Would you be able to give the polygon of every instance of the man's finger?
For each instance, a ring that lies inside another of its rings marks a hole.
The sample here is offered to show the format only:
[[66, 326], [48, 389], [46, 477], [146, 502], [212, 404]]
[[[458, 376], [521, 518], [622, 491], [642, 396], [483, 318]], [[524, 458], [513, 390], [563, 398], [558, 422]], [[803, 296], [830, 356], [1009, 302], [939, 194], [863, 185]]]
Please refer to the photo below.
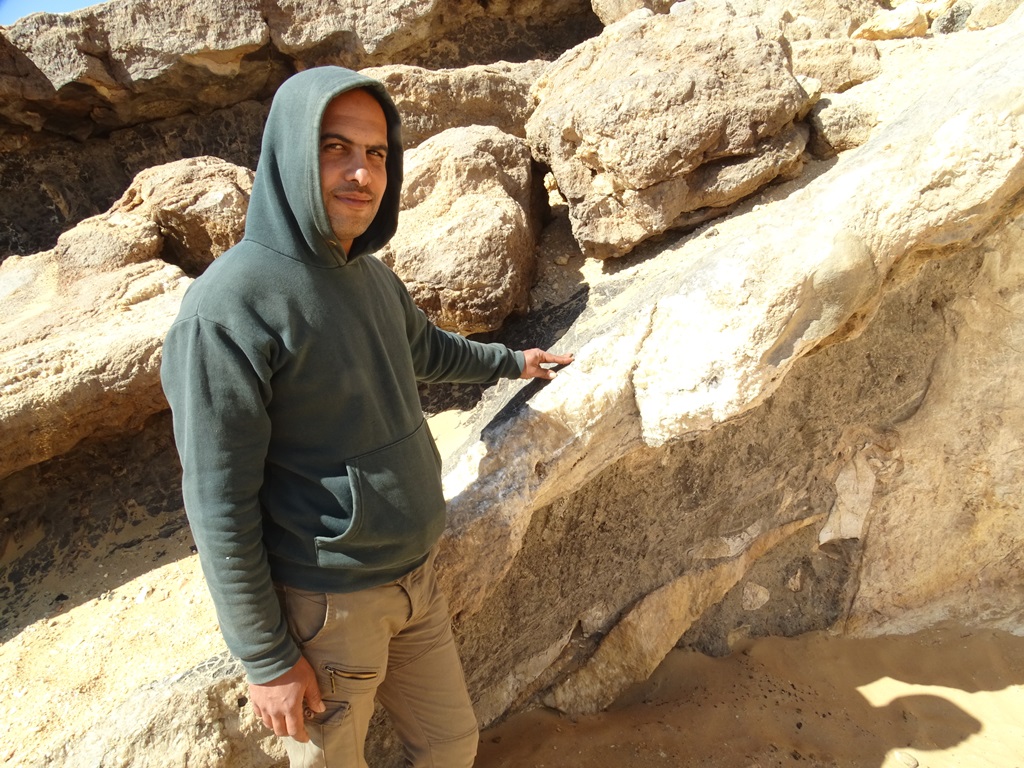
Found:
[[286, 717], [285, 724], [286, 730], [286, 734], [298, 741], [304, 743], [309, 741], [309, 736], [305, 728], [303, 719], [300, 717], [296, 718], [291, 712]]
[[543, 358], [542, 362], [549, 363], [554, 363], [562, 365], [567, 365], [574, 361], [574, 356], [572, 353], [568, 354], [558, 355], [545, 352]]
[[304, 694], [304, 698], [308, 706], [313, 712], [322, 713], [327, 709], [323, 703], [319, 687], [314, 677], [311, 685], [308, 686]]

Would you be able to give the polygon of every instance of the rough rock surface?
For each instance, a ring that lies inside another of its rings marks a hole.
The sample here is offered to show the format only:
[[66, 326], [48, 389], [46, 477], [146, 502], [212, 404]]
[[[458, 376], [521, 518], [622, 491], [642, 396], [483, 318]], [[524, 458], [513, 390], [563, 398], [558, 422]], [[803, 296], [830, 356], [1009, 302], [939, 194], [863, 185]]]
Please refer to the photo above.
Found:
[[547, 50], [558, 50], [557, 38], [586, 30], [592, 13], [586, 0], [479, 3], [472, 0], [406, 0], [390, 4], [347, 1], [301, 0], [292, 3], [245, 0], [227, 6], [213, 2], [156, 5], [130, 0], [114, 0], [68, 14], [34, 14], [3, 30], [0, 54], [0, 94], [7, 102], [3, 112], [8, 133], [26, 129], [50, 131], [79, 138], [189, 111], [200, 114], [248, 99], [265, 99], [285, 77], [298, 69], [329, 63], [358, 68], [376, 65], [440, 60], [463, 65], [484, 54], [524, 60]]
[[408, 153], [398, 233], [379, 255], [404, 280], [416, 302], [438, 326], [467, 335], [499, 329], [509, 314], [525, 311], [535, 270], [534, 251], [542, 220], [540, 184], [533, 171], [529, 150], [524, 141], [494, 128], [481, 126], [446, 130]]
[[[400, 3], [251, 0], [226, 5], [208, 0], [157, 5], [136, 0], [111, 0], [70, 14], [32, 14], [0, 32], [0, 206], [8, 214], [0, 224], [0, 259], [11, 253], [28, 254], [53, 247], [58, 234], [84, 218], [105, 211], [138, 172], [148, 167], [196, 155], [215, 154], [235, 163], [255, 168], [265, 104], [281, 81], [299, 69], [332, 62], [354, 68], [398, 64], [423, 65], [432, 69], [553, 57], [601, 30], [587, 0], [477, 2], [473, 0], [404, 0]], [[514, 94], [505, 106], [519, 118]], [[254, 109], [263, 113], [252, 123]]]
[[[130, 765], [136, 768], [164, 768], [171, 765], [208, 766], [244, 766], [248, 768], [274, 768], [287, 762], [281, 743], [264, 729], [247, 704], [247, 686], [240, 664], [224, 654], [168, 680], [160, 681], [135, 692], [110, 715], [111, 722], [118, 724], [115, 730], [98, 729], [78, 741], [70, 742], [47, 756], [45, 764], [79, 768], [104, 765]], [[146, 747], [138, 748], [143, 739]]]
[[[878, 307], [883, 287], [911, 254], [934, 255], [942, 248], [953, 254], [1001, 220], [1007, 207], [1019, 207], [1024, 181], [1024, 159], [1017, 150], [1022, 130], [1019, 90], [1006, 85], [1024, 78], [1023, 66], [1008, 31], [988, 56], [950, 80], [950, 91], [924, 96], [859, 149], [842, 157], [836, 168], [801, 189], [658, 254], [656, 273], [637, 267], [618, 275], [628, 287], [603, 307], [614, 323], [584, 312], [560, 346], [577, 350], [577, 361], [512, 417], [497, 417], [461, 450], [446, 478], [451, 523], [441, 559], [453, 609], [463, 618], [502, 602], [489, 596], [517, 561], [537, 510], [545, 509], [572, 488], [585, 488], [605, 469], [633, 451], [699, 435], [763, 405], [803, 354], [860, 334]], [[1002, 604], [1001, 620], [1016, 627], [1008, 607], [1014, 582], [1006, 537], [988, 541], [983, 567], [989, 570], [991, 590], [980, 590], [976, 603], [959, 603], [961, 614]], [[510, 678], [522, 681], [533, 657], [557, 657], [575, 620], [552, 625], [549, 618], [532, 625], [535, 634], [516, 662], [504, 660]], [[806, 493], [786, 484], [778, 490], [771, 518], [776, 525], [815, 513]], [[917, 385], [888, 406], [893, 427], [913, 413], [927, 385]], [[516, 694], [503, 679], [485, 698], [514, 702]], [[719, 531], [745, 529], [757, 521], [740, 522], [723, 509]], [[883, 434], [868, 441], [882, 447], [864, 455], [868, 462], [888, 445]], [[742, 538], [718, 556], [738, 557], [744, 549]], [[904, 385], [898, 365], [880, 370]], [[878, 590], [898, 601], [899, 587], [891, 584]], [[790, 440], [816, 440], [796, 433]], [[634, 564], [630, 580], [640, 580]]]
[[819, 81], [825, 92], [840, 93], [879, 74], [880, 67], [877, 47], [869, 41], [857, 40], [823, 40], [796, 41], [791, 44], [792, 64], [794, 74], [812, 77]]
[[396, 104], [402, 117], [403, 142], [406, 148], [416, 147], [426, 139], [450, 128], [473, 126], [494, 126], [511, 135], [525, 138], [525, 125], [534, 107], [530, 94], [532, 85], [548, 67], [548, 62], [534, 61], [519, 64], [505, 62], [436, 71], [405, 65], [366, 68], [363, 73], [384, 83]]
[[877, 121], [877, 117], [865, 105], [855, 98], [844, 98], [844, 94], [829, 94], [818, 101], [810, 112], [809, 121], [812, 129], [809, 148], [817, 157], [826, 158], [831, 157], [840, 152], [858, 147], [869, 139]]
[[83, 140], [49, 136], [33, 140], [20, 149], [0, 153], [0, 207], [5, 215], [0, 220], [0, 260], [13, 253], [29, 254], [52, 248], [60, 234], [84, 219], [105, 212], [122, 195], [136, 174], [151, 167], [188, 157], [213, 156], [247, 168], [254, 168], [259, 155], [262, 130], [268, 107], [261, 102], [249, 101], [199, 117], [189, 114], [114, 131], [108, 137]]
[[864, 24], [852, 33], [852, 37], [857, 39], [872, 40], [884, 40], [900, 38], [921, 37], [928, 33], [929, 21], [924, 7], [915, 0], [907, 0], [890, 10], [881, 9]]
[[594, 11], [603, 24], [608, 25], [618, 21], [635, 10], [646, 9], [660, 13], [667, 12], [676, 0], [592, 0]]
[[568, 201], [576, 238], [585, 255], [600, 258], [621, 256], [646, 239], [675, 227], [698, 224], [773, 180], [799, 171], [807, 130], [793, 122], [808, 98], [792, 75], [780, 40], [720, 2], [676, 4], [667, 16], [637, 11], [557, 60], [534, 87], [539, 103], [526, 128], [535, 154], [550, 166], [560, 190]]
[[986, 29], [1000, 24], [1010, 18], [1021, 6], [1021, 0], [980, 0], [972, 4], [972, 10], [966, 22], [966, 29], [977, 30]]
[[799, 41], [821, 39], [845, 39], [879, 9], [879, 3], [874, 0], [737, 0], [732, 4], [742, 16], [761, 16], [776, 22], [781, 26], [788, 41]]
[[240, 238], [252, 173], [215, 158], [194, 158], [143, 173], [108, 213], [85, 221], [61, 236], [55, 249], [26, 257], [11, 257], [0, 266], [0, 290], [7, 315], [0, 329], [0, 387], [4, 394], [0, 410], [0, 476], [60, 454], [88, 436], [138, 429], [149, 416], [167, 407], [159, 383], [160, 347], [187, 283], [181, 267], [193, 272]]

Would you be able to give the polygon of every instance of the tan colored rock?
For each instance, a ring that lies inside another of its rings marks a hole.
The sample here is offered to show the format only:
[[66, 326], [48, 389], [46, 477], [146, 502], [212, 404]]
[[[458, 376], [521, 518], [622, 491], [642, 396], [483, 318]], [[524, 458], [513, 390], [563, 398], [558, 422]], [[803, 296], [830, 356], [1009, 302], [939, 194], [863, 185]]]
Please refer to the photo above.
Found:
[[733, 5], [741, 15], [769, 19], [779, 24], [783, 30], [785, 38], [791, 42], [824, 39], [845, 40], [858, 27], [874, 15], [880, 5], [874, 0], [734, 0]]
[[193, 158], [155, 167], [139, 173], [126, 193], [110, 208], [110, 214], [127, 213], [150, 220], [158, 226], [164, 239], [161, 259], [181, 267], [190, 276], [198, 276], [219, 255], [239, 241], [244, 230], [245, 218], [254, 175], [252, 171], [212, 158]]
[[244, 706], [248, 692], [244, 673], [238, 663], [223, 654], [194, 669], [170, 679], [156, 682], [134, 693], [103, 722], [99, 722], [79, 739], [64, 742], [61, 748], [47, 756], [45, 764], [76, 768], [101, 765], [130, 765], [139, 768], [160, 768], [171, 765], [240, 766], [247, 768], [272, 768], [287, 761], [282, 742], [271, 734], [256, 718], [251, 706]]
[[895, 266], [913, 252], [927, 253], [969, 241], [989, 228], [1024, 187], [1024, 129], [1015, 82], [1024, 79], [1024, 68], [1012, 27], [991, 38], [981, 60], [963, 60], [963, 70], [947, 78], [948, 90], [929, 93], [908, 107], [903, 118], [883, 125], [866, 145], [844, 155], [831, 172], [698, 236], [663, 248], [658, 257], [617, 273], [625, 287], [596, 314], [586, 314], [561, 346], [576, 352], [576, 361], [530, 400], [530, 407], [489, 425], [457, 455], [445, 476], [450, 526], [441, 560], [454, 611], [471, 614], [486, 603], [488, 592], [508, 573], [528, 531], [533, 512], [593, 480], [605, 468], [644, 446], [657, 447], [698, 436], [763, 404], [798, 359], [829, 342], [852, 338], [861, 332], [877, 307], [882, 287]]
[[812, 77], [820, 82], [823, 90], [832, 93], [840, 93], [853, 86], [871, 79], [879, 74], [881, 70], [877, 48], [873, 42], [861, 40], [822, 40], [795, 41], [791, 45], [793, 74]]
[[197, 250], [181, 259], [192, 266], [202, 263], [239, 238], [252, 174], [214, 158], [195, 158], [145, 173], [109, 213], [87, 220], [63, 235], [53, 250], [29, 256], [8, 258], [0, 267], [0, 291], [6, 311], [0, 333], [0, 477], [65, 452], [85, 437], [137, 429], [150, 415], [167, 408], [159, 382], [160, 347], [188, 282], [181, 269], [160, 259], [165, 250], [180, 257], [185, 246]]
[[33, 14], [17, 22], [4, 32], [10, 42], [46, 79], [54, 94], [27, 107], [26, 113], [37, 113], [44, 121], [38, 126], [82, 138], [106, 129], [173, 116], [189, 110], [207, 111], [254, 98], [265, 98], [287, 74], [280, 64], [252, 54], [269, 45], [270, 33], [257, 0], [249, 0], [215, 8], [203, 3], [146, 4], [125, 0], [115, 0], [67, 14]]
[[986, 29], [1004, 23], [1021, 8], [1021, 0], [979, 0], [972, 4], [972, 10], [966, 22], [966, 28], [972, 30]]
[[552, 57], [586, 36], [591, 13], [588, 0], [570, 0], [480, 3], [475, 0], [401, 0], [387, 4], [354, 0], [291, 0], [267, 3], [247, 0], [227, 5], [211, 0], [154, 4], [137, 0], [114, 0], [67, 14], [31, 14], [3, 31], [13, 50], [0, 50], [0, 101], [5, 102], [4, 114], [16, 127], [12, 133], [45, 130], [82, 139], [122, 127], [190, 112], [201, 114], [249, 99], [266, 100], [293, 70], [334, 63], [353, 68], [398, 63], [424, 63], [436, 68], [517, 56], [532, 49], [535, 58]]
[[404, 65], [393, 65], [363, 69], [362, 73], [384, 83], [396, 104], [402, 118], [403, 143], [407, 149], [415, 147], [428, 138], [450, 128], [475, 125], [494, 126], [511, 135], [525, 138], [525, 125], [535, 106], [529, 94], [531, 86], [549, 66], [549, 62], [536, 61], [523, 64], [500, 62], [493, 64], [471, 66], [459, 69], [433, 70]]
[[709, 608], [720, 601], [730, 589], [738, 583], [751, 565], [769, 549], [804, 527], [817, 522], [816, 517], [792, 522], [759, 536], [739, 557], [705, 568], [688, 572], [645, 597], [620, 620], [604, 639], [596, 651], [579, 670], [557, 685], [545, 699], [544, 704], [570, 715], [590, 714], [606, 708], [631, 685], [648, 679], [686, 630]]
[[1024, 343], [1024, 262], [1018, 257], [1024, 247], [1024, 214], [1020, 214], [967, 253], [982, 265], [967, 291], [943, 309], [956, 328], [931, 374], [926, 398], [911, 418], [898, 426], [903, 470], [884, 492], [875, 495], [869, 510], [870, 537], [862, 559], [861, 582], [846, 630], [858, 635], [907, 634], [945, 621], [1001, 627], [1018, 633], [1024, 625], [1020, 576], [1024, 562], [1024, 534], [1020, 526], [1024, 481], [1020, 456], [1024, 446], [1024, 395], [1017, 352]]
[[[651, 236], [713, 216], [775, 178], [798, 173], [807, 133], [792, 123], [808, 98], [792, 75], [779, 38], [736, 15], [727, 4], [713, 1], [677, 4], [669, 15], [634, 13], [559, 59], [534, 86], [538, 105], [526, 128], [533, 152], [549, 165], [569, 208], [575, 236], [585, 255], [600, 258], [621, 256]], [[735, 71], [758, 71], [758, 78], [736, 78]]]
[[633, 11], [645, 9], [660, 13], [666, 13], [677, 0], [591, 0], [594, 11], [603, 24], [607, 26], [620, 20]]
[[877, 123], [877, 117], [858, 99], [840, 94], [830, 94], [821, 98], [812, 109], [809, 118], [812, 131], [809, 147], [816, 156], [822, 158], [829, 158], [840, 152], [846, 151], [860, 146], [868, 141]]
[[525, 310], [535, 268], [535, 249], [540, 221], [538, 178], [534, 179], [529, 151], [524, 141], [491, 127], [455, 128], [435, 136], [407, 154], [398, 233], [379, 255], [404, 280], [416, 302], [439, 327], [467, 334], [498, 329], [510, 314]]
[[853, 32], [852, 37], [856, 39], [871, 40], [885, 40], [916, 37], [922, 37], [928, 33], [929, 21], [924, 7], [915, 0], [908, 0], [889, 10], [880, 10], [869, 20]]

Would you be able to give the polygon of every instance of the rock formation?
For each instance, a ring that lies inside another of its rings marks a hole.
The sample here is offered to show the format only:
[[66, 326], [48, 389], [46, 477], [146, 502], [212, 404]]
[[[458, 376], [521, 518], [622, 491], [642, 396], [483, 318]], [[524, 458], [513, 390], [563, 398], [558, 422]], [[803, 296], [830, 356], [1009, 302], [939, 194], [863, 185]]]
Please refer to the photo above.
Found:
[[[105, 211], [139, 170], [197, 154], [214, 154], [235, 163], [255, 168], [263, 113], [255, 115], [287, 76], [307, 67], [330, 63], [356, 68], [403, 64], [442, 68], [551, 57], [600, 30], [600, 24], [586, 0], [479, 2], [475, 0], [403, 0], [399, 3], [248, 0], [230, 5], [206, 1], [160, 5], [132, 0], [112, 0], [69, 14], [33, 14], [0, 32], [0, 173], [6, 182], [0, 190], [0, 205], [10, 218], [0, 226], [0, 258], [11, 253], [29, 253], [52, 247], [59, 233], [84, 218]], [[107, 145], [106, 136], [114, 144], [128, 145], [128, 153]]]
[[798, 174], [807, 137], [806, 128], [793, 124], [809, 98], [793, 76], [780, 39], [749, 18], [739, 17], [727, 3], [680, 3], [666, 16], [637, 11], [603, 31], [602, 35], [571, 50], [548, 68], [534, 89], [538, 104], [527, 126], [527, 137], [538, 158], [548, 164], [570, 207], [574, 233], [585, 255], [600, 258], [622, 256], [643, 240], [672, 228], [701, 223], [776, 178]]
[[540, 179], [536, 179], [526, 143], [493, 127], [450, 128], [407, 153], [399, 232], [381, 252], [381, 258], [405, 281], [415, 301], [438, 326], [467, 335], [498, 330], [510, 314], [525, 311], [534, 274], [535, 250], [544, 211]]
[[[455, 3], [403, 3], [404, 23], [357, 17], [342, 3], [314, 26], [315, 3], [296, 8], [295, 23], [271, 15], [272, 63], [299, 50], [312, 61], [359, 49], [398, 93], [416, 137], [403, 202], [402, 232], [385, 254], [438, 319], [465, 330], [500, 327], [490, 338], [575, 352], [577, 360], [549, 384], [507, 382], [473, 396], [444, 466], [451, 517], [438, 559], [479, 720], [486, 725], [517, 709], [545, 704], [569, 713], [597, 711], [651, 672], [677, 643], [721, 655], [748, 637], [823, 629], [858, 635], [910, 632], [948, 620], [1024, 633], [1021, 586], [1024, 402], [1017, 351], [1024, 345], [1024, 62], [1018, 52], [1024, 11], [979, 29], [935, 38], [850, 40], [878, 7], [855, 2], [773, 9], [771, 2], [596, 3], [594, 12], [610, 25], [541, 64], [474, 63], [470, 69], [422, 70], [395, 51], [439, 54]], [[18, 562], [39, 562], [47, 533], [30, 522], [57, 519], [74, 492], [50, 500], [42, 484], [62, 467], [94, 466], [96, 438], [135, 431], [172, 454], [154, 376], [160, 338], [189, 279], [239, 234], [249, 173], [229, 163], [207, 159], [173, 164], [140, 176], [109, 212], [67, 230], [51, 250], [8, 258], [0, 268], [0, 290], [10, 310], [3, 324], [0, 486], [5, 542], [0, 594], [14, 594]], [[153, 764], [158, 755], [223, 768], [274, 766], [281, 748], [258, 734], [237, 667], [222, 657], [128, 697], [118, 715], [79, 725], [25, 764]], [[181, 510], [163, 471], [148, 490], [109, 491], [89, 508], [144, 506]], [[542, 16], [537, 3], [521, 4], [523, 18], [492, 1], [467, 18], [525, 29]], [[440, 248], [462, 259], [441, 266], [423, 246], [439, 250], [431, 220], [481, 228]], [[139, 61], [166, 73], [187, 71], [197, 42], [159, 62], [140, 45]], [[466, 110], [433, 119], [424, 104], [451, 87], [467, 97]], [[87, 140], [89, 147], [173, 125], [165, 107], [159, 120]], [[97, 95], [67, 88], [42, 120], [79, 109]], [[541, 230], [534, 188], [547, 167], [553, 212]], [[372, 752], [380, 765], [399, 764], [385, 728], [376, 728]], [[81, 45], [63, 66], [94, 71]], [[46, 89], [30, 77], [20, 82], [25, 104]], [[232, 45], [241, 50], [255, 38], [239, 20]], [[75, 39], [84, 21], [45, 21]], [[551, 11], [553, 23], [580, 10], [566, 2]], [[932, 25], [956, 4], [924, 9]], [[488, 110], [474, 92], [508, 100]], [[536, 275], [528, 304], [517, 291]]]
[[62, 235], [54, 249], [30, 256], [9, 258], [0, 265], [0, 290], [4, 298], [5, 320], [0, 329], [0, 387], [4, 394], [0, 409], [0, 477], [68, 451], [86, 437], [138, 429], [150, 415], [166, 408], [159, 380], [160, 347], [188, 282], [183, 271], [195, 275], [241, 236], [253, 173], [215, 158], [195, 158], [143, 173], [106, 215], [90, 218]]

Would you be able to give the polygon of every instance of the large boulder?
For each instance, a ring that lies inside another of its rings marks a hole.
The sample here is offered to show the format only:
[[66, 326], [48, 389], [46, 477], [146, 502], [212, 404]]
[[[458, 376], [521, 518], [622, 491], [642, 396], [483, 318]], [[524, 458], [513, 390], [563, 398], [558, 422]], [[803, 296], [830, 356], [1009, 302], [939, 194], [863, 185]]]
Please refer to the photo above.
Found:
[[117, 130], [106, 137], [78, 140], [48, 134], [34, 137], [19, 149], [0, 153], [0, 176], [6, 182], [0, 186], [0, 207], [6, 214], [0, 221], [0, 260], [12, 253], [29, 254], [52, 248], [59, 234], [87, 217], [102, 214], [116, 201], [140, 171], [178, 159], [211, 155], [248, 168], [256, 167], [268, 105], [257, 101], [248, 101], [201, 116], [187, 114]]
[[[555, 659], [579, 658], [575, 626], [590, 626], [598, 642], [626, 607], [655, 588], [685, 577], [687, 601], [666, 601], [679, 612], [643, 611], [682, 630], [747, 568], [720, 566], [782, 542], [765, 534], [805, 520], [839, 557], [855, 557], [863, 535], [856, 516], [881, 514], [896, 535], [877, 551], [891, 573], [861, 597], [865, 610], [851, 617], [859, 632], [894, 625], [907, 601], [901, 580], [915, 567], [913, 600], [918, 628], [941, 614], [1019, 628], [1013, 553], [1024, 536], [1002, 511], [1020, 489], [1020, 464], [1011, 449], [1021, 394], [1008, 371], [1016, 360], [999, 354], [984, 379], [1001, 416], [936, 452], [891, 510], [880, 508], [859, 471], [868, 467], [880, 491], [899, 473], [901, 425], [922, 410], [923, 398], [935, 397], [934, 419], [946, 410], [934, 369], [940, 354], [924, 330], [951, 343], [959, 337], [960, 315], [948, 314], [951, 287], [969, 294], [979, 258], [998, 274], [984, 295], [1018, 291], [1020, 271], [1007, 264], [1019, 241], [1024, 158], [1017, 149], [1024, 128], [1017, 107], [1024, 68], [1012, 30], [1006, 29], [983, 59], [948, 78], [949, 90], [927, 93], [826, 173], [799, 189], [794, 182], [756, 207], [616, 273], [619, 290], [603, 284], [604, 309], [588, 307], [558, 346], [576, 351], [576, 361], [517, 412], [491, 412], [492, 420], [456, 454], [445, 477], [451, 522], [438, 563], [461, 626], [473, 626], [479, 612], [496, 621], [517, 594], [533, 594], [552, 582], [549, 600], [579, 611], [559, 618], [525, 607], [485, 641], [468, 643], [470, 675], [493, 713], [558, 680], [547, 674]], [[950, 527], [928, 527], [916, 537], [928, 555], [896, 554], [929, 486], [931, 500], [954, 516], [965, 486], [981, 506], [959, 529], [971, 556], [955, 569], [931, 554]], [[601, 539], [608, 530], [610, 549], [636, 558], [617, 564], [614, 584], [588, 590], [597, 572], [553, 574], [541, 564]], [[814, 352], [834, 360], [844, 349], [859, 349], [861, 371], [801, 376], [769, 405], [799, 361]], [[888, 363], [876, 370], [872, 345], [850, 347], [874, 319], [904, 317]], [[947, 491], [934, 473], [962, 445], [960, 463], [1005, 466]], [[963, 362], [993, 354], [980, 349], [942, 362], [962, 406], [978, 408]], [[948, 268], [920, 271], [928, 286], [895, 292], [896, 309], [881, 313], [886, 285], [903, 286], [923, 259], [959, 255]], [[639, 679], [645, 663], [612, 663], [599, 691], [601, 701]], [[644, 510], [671, 509], [676, 525], [645, 520], [630, 540], [622, 538], [642, 503]], [[529, 640], [496, 659], [492, 642], [513, 626], [525, 626]], [[947, 597], [955, 575], [986, 574], [969, 596]], [[849, 398], [847, 434], [828, 411], [836, 396]], [[1019, 324], [1007, 317], [994, 346], [1013, 348]], [[871, 391], [889, 398], [883, 409], [864, 403]], [[653, 646], [666, 654], [674, 642], [666, 631]], [[1000, 232], [989, 246], [972, 244], [994, 227]], [[802, 417], [809, 407], [824, 409], [812, 424]], [[923, 421], [913, 444], [926, 451]], [[836, 607], [850, 599], [834, 593]], [[594, 690], [584, 680], [574, 691]]]
[[842, 92], [853, 86], [871, 79], [881, 72], [878, 50], [874, 43], [862, 40], [820, 39], [818, 40], [796, 41], [791, 44], [793, 70], [795, 74], [811, 77], [819, 81], [824, 92], [834, 93]]
[[[725, 654], [750, 636], [824, 629], [863, 634], [910, 631], [945, 620], [1022, 631], [1020, 590], [1023, 394], [1019, 379], [1024, 283], [1019, 265], [1024, 233], [1020, 38], [1024, 16], [1001, 28], [890, 47], [903, 76], [878, 78], [849, 89], [850, 98], [885, 87], [897, 94], [879, 108], [870, 140], [801, 178], [770, 188], [698, 233], [646, 245], [643, 258], [599, 265], [564, 247], [564, 300], [502, 335], [513, 346], [545, 335], [578, 358], [551, 383], [505, 382], [487, 393], [467, 419], [466, 441], [446, 461], [445, 484], [452, 517], [438, 561], [478, 717], [485, 724], [511, 710], [545, 701], [570, 711], [597, 709], [642, 676], [676, 643]], [[94, 725], [47, 733], [56, 750], [40, 766], [148, 760], [156, 754], [222, 768], [264, 767], [274, 756], [253, 730], [237, 666], [223, 665], [202, 675], [155, 685]], [[162, 453], [131, 456], [135, 439], [112, 440], [135, 464], [124, 480], [87, 445], [37, 474], [30, 468], [0, 484], [0, 496], [22, 521], [106, 512], [181, 517], [167, 416], [163, 416]], [[162, 235], [151, 218], [94, 224], [95, 234], [61, 265], [13, 259], [77, 279], [105, 262], [98, 241], [121, 239], [111, 270], [148, 264]], [[34, 529], [31, 536], [5, 536], [5, 557], [55, 546]], [[400, 765], [402, 757], [375, 732], [369, 758], [374, 765]], [[3, 288], [18, 312], [33, 289], [18, 290], [29, 269]], [[4, 566], [0, 587], [16, 595], [22, 558]], [[110, 553], [138, 534], [109, 525]], [[939, 44], [955, 65], [939, 68], [922, 51]], [[68, 535], [66, 567], [72, 572], [78, 540]], [[187, 282], [177, 268], [166, 279]], [[553, 226], [568, 230], [568, 213]]]
[[52, 95], [47, 99], [32, 99], [19, 114], [9, 109], [6, 116], [13, 124], [4, 132], [15, 132], [19, 126], [40, 129], [81, 139], [119, 127], [155, 120], [191, 111], [201, 113], [247, 100], [267, 98], [290, 71], [283, 62], [259, 53], [269, 47], [270, 32], [257, 0], [247, 0], [224, 7], [201, 3], [147, 5], [130, 0], [113, 0], [68, 14], [34, 13], [4, 30], [19, 67], [28, 70], [24, 79], [44, 78]]
[[493, 127], [454, 128], [435, 136], [407, 154], [399, 231], [379, 255], [406, 283], [414, 300], [439, 327], [467, 334], [498, 330], [509, 315], [526, 310], [535, 267], [535, 249], [542, 217], [540, 188], [526, 143]]
[[574, 233], [585, 255], [600, 258], [621, 256], [646, 239], [676, 227], [691, 226], [726, 211], [734, 203], [772, 181], [799, 173], [808, 131], [793, 121], [809, 99], [792, 74], [779, 33], [737, 16], [728, 4], [711, 0], [676, 4], [667, 16], [638, 11], [606, 29], [601, 36], [575, 48], [556, 61], [535, 86], [538, 105], [526, 128], [534, 154], [548, 164], [570, 207]]
[[381, 81], [387, 88], [401, 115], [403, 143], [407, 149], [417, 146], [428, 138], [450, 128], [472, 126], [494, 126], [511, 135], [525, 138], [525, 125], [534, 107], [530, 94], [531, 87], [550, 64], [543, 61], [533, 61], [520, 64], [504, 62], [453, 69], [434, 70], [404, 65], [365, 68], [362, 73]]
[[245, 0], [227, 6], [210, 0], [155, 4], [129, 0], [113, 0], [69, 14], [33, 14], [4, 29], [0, 46], [0, 99], [5, 102], [0, 133], [18, 133], [42, 129], [82, 139], [117, 128], [188, 112], [200, 114], [246, 100], [268, 98], [283, 79], [298, 69], [331, 63], [356, 68], [395, 63], [463, 64], [505, 51], [508, 58], [522, 59], [565, 49], [585, 35], [591, 20], [597, 24], [587, 0], [559, 0], [555, 2], [479, 3], [472, 0], [409, 0], [388, 4], [310, 0], [275, 2]]
[[213, 158], [194, 158], [145, 172], [108, 213], [87, 220], [61, 236], [55, 249], [26, 257], [10, 257], [0, 267], [0, 289], [6, 312], [0, 331], [0, 385], [5, 393], [0, 408], [0, 476], [63, 453], [86, 437], [138, 429], [149, 416], [167, 407], [159, 382], [160, 347], [189, 281], [182, 268], [195, 272], [240, 238], [252, 179], [252, 172]]

